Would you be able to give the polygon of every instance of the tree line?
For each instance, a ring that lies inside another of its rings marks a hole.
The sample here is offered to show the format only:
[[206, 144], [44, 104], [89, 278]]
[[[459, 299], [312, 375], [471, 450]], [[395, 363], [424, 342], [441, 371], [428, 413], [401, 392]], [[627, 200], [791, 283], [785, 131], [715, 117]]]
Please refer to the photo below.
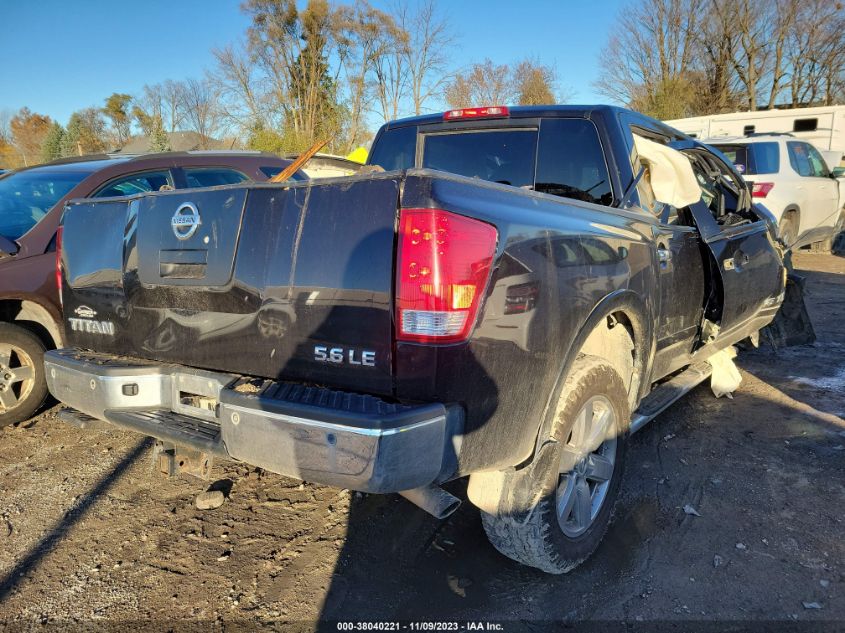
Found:
[[147, 85], [137, 94], [112, 93], [100, 105], [74, 112], [65, 126], [25, 107], [15, 113], [0, 113], [0, 165], [22, 166], [63, 157], [112, 151], [125, 145], [134, 134], [148, 137], [151, 151], [169, 151], [169, 132], [195, 131], [203, 148], [222, 136], [232, 139], [231, 145], [283, 154], [300, 151], [319, 139], [329, 140], [329, 151], [344, 153], [366, 142], [381, 122], [436, 109], [491, 103], [555, 103], [566, 96], [558, 92], [554, 69], [529, 57], [511, 66], [486, 60], [458, 69], [453, 65], [459, 37], [435, 0], [397, 0], [388, 11], [375, 8], [366, 0], [331, 3], [327, 0], [310, 0], [302, 10], [294, 0], [244, 0], [241, 9], [249, 18], [249, 26], [240, 41], [212, 51], [213, 63], [202, 77]]
[[635, 0], [621, 11], [600, 58], [601, 73], [595, 87], [603, 94], [642, 112], [663, 119], [745, 110], [769, 109], [779, 106], [793, 107], [845, 103], [845, 10], [840, 0]]

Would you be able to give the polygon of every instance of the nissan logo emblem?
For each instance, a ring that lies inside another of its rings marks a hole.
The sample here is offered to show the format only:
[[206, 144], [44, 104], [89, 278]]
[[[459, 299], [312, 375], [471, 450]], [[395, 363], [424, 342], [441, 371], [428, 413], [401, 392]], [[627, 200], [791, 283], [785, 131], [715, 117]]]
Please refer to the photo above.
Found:
[[193, 203], [185, 202], [178, 207], [171, 220], [171, 227], [176, 237], [180, 240], [186, 240], [193, 236], [201, 224], [200, 214], [197, 208]]

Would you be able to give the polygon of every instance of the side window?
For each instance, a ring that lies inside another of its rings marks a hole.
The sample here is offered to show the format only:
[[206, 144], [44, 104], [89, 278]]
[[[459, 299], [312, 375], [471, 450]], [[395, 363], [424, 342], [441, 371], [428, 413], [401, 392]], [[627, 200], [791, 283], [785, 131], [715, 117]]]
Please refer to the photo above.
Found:
[[417, 126], [406, 126], [383, 131], [374, 145], [368, 159], [368, 164], [377, 165], [388, 171], [412, 168], [415, 164], [417, 136]]
[[188, 188], [197, 188], [236, 184], [250, 179], [242, 173], [230, 168], [216, 167], [199, 167], [197, 168], [184, 168], [184, 173]]
[[789, 156], [790, 164], [793, 170], [801, 176], [806, 177], [811, 177], [815, 175], [813, 167], [810, 161], [808, 150], [809, 145], [799, 141], [787, 141], [787, 147]]
[[553, 118], [541, 120], [534, 190], [608, 206], [614, 201], [605, 157], [595, 125], [590, 121], [582, 119]]
[[817, 177], [822, 177], [826, 178], [830, 176], [830, 172], [823, 158], [818, 150], [814, 146], [807, 144], [807, 151], [810, 163], [813, 170], [813, 175]]
[[133, 174], [120, 177], [107, 183], [98, 191], [94, 193], [92, 197], [104, 197], [125, 196], [154, 191], [173, 190], [173, 182], [169, 170], [161, 170]]

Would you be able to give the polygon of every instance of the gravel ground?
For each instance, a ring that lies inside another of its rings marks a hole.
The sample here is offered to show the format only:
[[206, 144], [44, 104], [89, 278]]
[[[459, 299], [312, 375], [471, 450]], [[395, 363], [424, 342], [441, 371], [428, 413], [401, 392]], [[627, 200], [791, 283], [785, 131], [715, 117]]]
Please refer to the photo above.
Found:
[[[221, 508], [199, 512], [193, 500], [208, 484], [188, 477], [166, 479], [156, 471], [149, 442], [134, 434], [107, 429], [82, 431], [59, 421], [53, 408], [27, 424], [0, 431], [0, 624], [13, 629], [39, 624], [147, 626], [185, 630], [187, 622], [226, 629], [275, 622], [298, 622], [312, 629], [317, 618], [356, 620], [507, 620], [506, 629], [537, 630], [536, 620], [669, 623], [685, 629], [693, 622], [744, 627], [810, 621], [835, 627], [845, 624], [845, 547], [841, 538], [845, 500], [845, 340], [841, 320], [845, 312], [845, 258], [802, 253], [794, 262], [808, 278], [808, 304], [819, 339], [815, 345], [776, 351], [762, 348], [739, 357], [744, 381], [732, 400], [715, 398], [704, 384], [634, 437], [616, 519], [599, 551], [589, 562], [566, 576], [547, 576], [502, 558], [485, 540], [477, 511], [468, 503], [447, 520], [438, 523], [397, 496], [366, 496], [289, 479], [228, 462], [213, 466], [212, 481], [229, 496]], [[449, 489], [462, 495], [464, 484], [456, 481]], [[684, 513], [689, 505], [701, 516]]]

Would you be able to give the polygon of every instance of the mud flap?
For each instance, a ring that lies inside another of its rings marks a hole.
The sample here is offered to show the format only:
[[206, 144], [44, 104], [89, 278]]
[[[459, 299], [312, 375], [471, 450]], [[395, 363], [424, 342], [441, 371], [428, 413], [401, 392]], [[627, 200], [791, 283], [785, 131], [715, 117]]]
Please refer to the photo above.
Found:
[[789, 274], [787, 278], [784, 301], [771, 324], [762, 330], [763, 338], [775, 349], [783, 347], [810, 344], [816, 341], [816, 336], [804, 300], [804, 287], [805, 277], [793, 274]]

